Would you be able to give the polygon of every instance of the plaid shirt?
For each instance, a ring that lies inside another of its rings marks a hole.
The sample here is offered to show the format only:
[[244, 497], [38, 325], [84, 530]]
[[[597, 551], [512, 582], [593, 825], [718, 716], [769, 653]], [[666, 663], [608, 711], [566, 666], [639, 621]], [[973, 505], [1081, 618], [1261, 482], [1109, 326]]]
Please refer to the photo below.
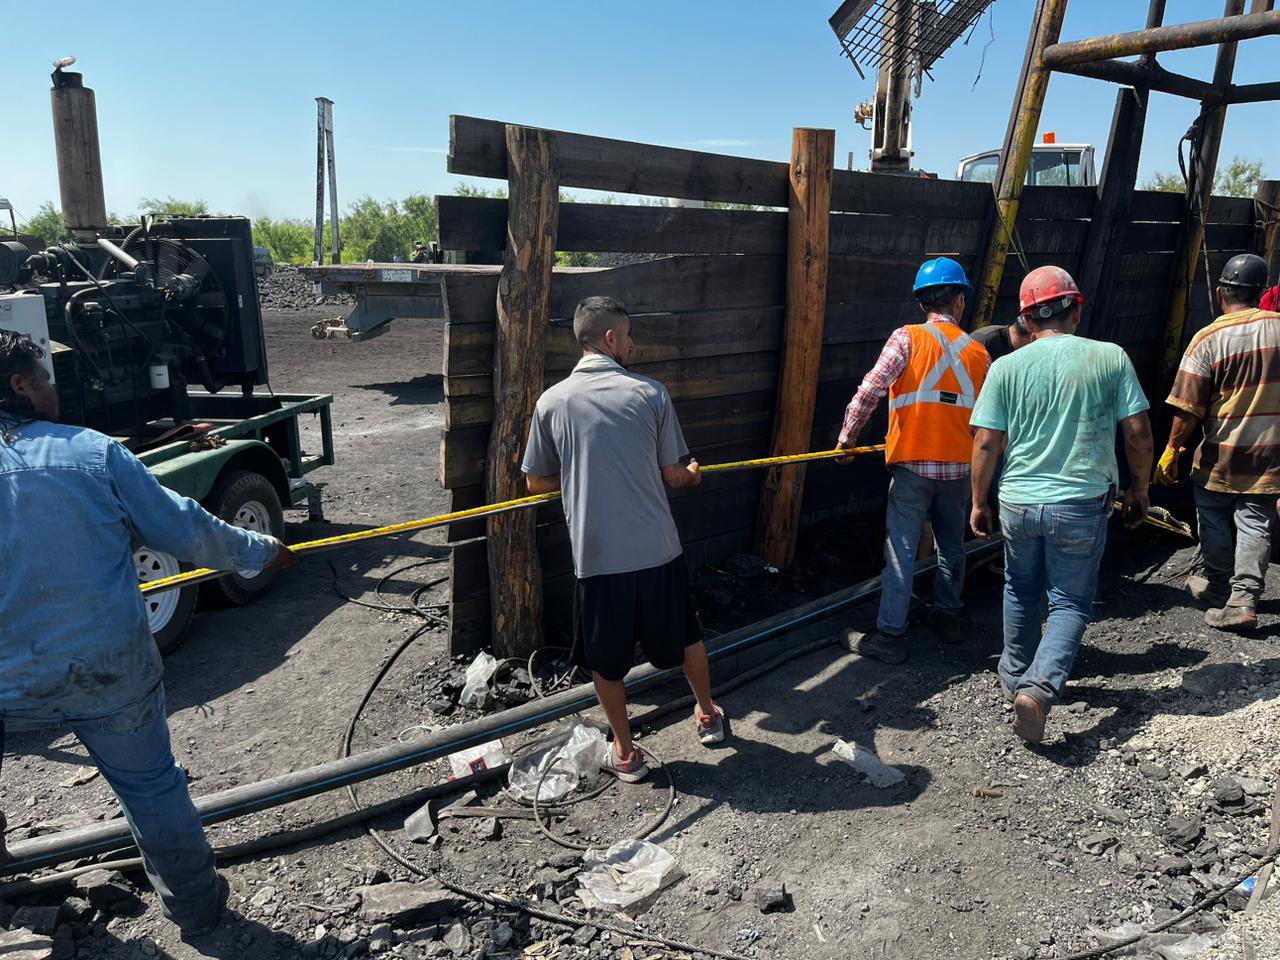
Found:
[[[839, 438], [840, 445], [857, 437], [891, 387], [906, 369], [910, 356], [910, 337], [906, 327], [900, 327], [889, 337], [875, 365], [868, 373], [846, 409], [843, 426]], [[970, 477], [970, 466], [968, 462], [905, 461], [900, 464], [921, 477], [938, 480], [961, 480]], [[946, 314], [930, 314], [926, 322], [950, 323], [959, 326], [954, 318]]]

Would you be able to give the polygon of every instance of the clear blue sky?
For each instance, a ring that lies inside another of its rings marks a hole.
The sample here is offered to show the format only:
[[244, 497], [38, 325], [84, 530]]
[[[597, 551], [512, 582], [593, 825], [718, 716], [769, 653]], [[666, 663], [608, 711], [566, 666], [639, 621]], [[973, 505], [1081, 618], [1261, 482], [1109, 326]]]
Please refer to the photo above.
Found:
[[[36, 3], [10, 3], [4, 15], [7, 38], [0, 190], [23, 214], [58, 196], [48, 94], [51, 62], [70, 53], [97, 94], [108, 207], [127, 216], [145, 195], [204, 199], [218, 212], [310, 217], [314, 210], [315, 104], [317, 94], [334, 98], [341, 205], [365, 193], [379, 198], [452, 191], [459, 179], [445, 173], [449, 113], [460, 113], [607, 136], [782, 160], [788, 156], [792, 126], [835, 127], [839, 166], [853, 150], [855, 166], [865, 168], [870, 135], [852, 123], [853, 106], [873, 91], [840, 54], [826, 21], [838, 0], [648, 0], [644, 2], [353, 2], [163, 4], [140, 0], [124, 11], [109, 4], [77, 4], [54, 12]], [[1000, 145], [1027, 37], [1034, 0], [998, 0], [965, 46], [953, 47], [936, 68], [915, 110], [916, 166], [952, 177], [958, 157]], [[1055, 75], [1041, 126], [1065, 140], [1105, 145], [1116, 91], [1111, 84]], [[1270, 176], [1280, 176], [1280, 105], [1233, 106], [1228, 115], [1224, 154], [1264, 160]], [[1141, 172], [1176, 169], [1175, 144], [1197, 110], [1190, 101], [1154, 94]], [[1070, 0], [1063, 40], [1142, 27], [1147, 0]], [[1236, 82], [1274, 80], [1280, 38], [1268, 37], [1241, 44]], [[1167, 68], [1208, 79], [1215, 53], [1205, 50], [1161, 55]], [[1220, 15], [1219, 0], [1168, 0], [1167, 24]]]

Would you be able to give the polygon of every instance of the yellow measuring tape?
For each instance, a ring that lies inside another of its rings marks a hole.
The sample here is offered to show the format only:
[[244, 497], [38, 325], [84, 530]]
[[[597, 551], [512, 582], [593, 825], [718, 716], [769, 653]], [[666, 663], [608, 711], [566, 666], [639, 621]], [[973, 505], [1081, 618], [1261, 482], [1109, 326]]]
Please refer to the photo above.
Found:
[[[303, 554], [325, 550], [374, 539], [436, 527], [451, 523], [534, 507], [560, 498], [559, 491], [545, 494], [530, 496], [406, 522], [290, 545], [292, 552]], [[708, 474], [755, 469], [885, 451], [882, 444], [843, 449], [743, 460], [700, 467], [700, 473]], [[230, 572], [201, 568], [140, 584], [141, 593], [148, 594], [216, 579]]]

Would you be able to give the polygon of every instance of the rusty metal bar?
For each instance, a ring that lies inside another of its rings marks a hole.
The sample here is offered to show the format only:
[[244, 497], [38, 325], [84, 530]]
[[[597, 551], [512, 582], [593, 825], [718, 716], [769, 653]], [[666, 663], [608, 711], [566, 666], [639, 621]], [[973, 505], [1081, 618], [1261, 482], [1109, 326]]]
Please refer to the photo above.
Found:
[[1154, 62], [1115, 60], [1100, 61], [1067, 65], [1057, 71], [1189, 98], [1200, 101], [1209, 101], [1222, 96], [1208, 82], [1168, 71]]
[[1024, 66], [1026, 80], [1015, 101], [1016, 116], [1005, 141], [995, 201], [995, 219], [988, 242], [974, 316], [974, 329], [991, 323], [1018, 212], [1021, 194], [1029, 165], [1051, 73], [1043, 58], [1044, 51], [1058, 40], [1068, 0], [1043, 0], [1032, 26], [1032, 36]]
[[1044, 51], [1043, 61], [1046, 66], [1056, 69], [1071, 65], [1128, 56], [1234, 42], [1269, 35], [1280, 34], [1280, 12], [1268, 11], [1256, 13], [1231, 15], [1219, 18], [1054, 44]]
[[1280, 82], [1264, 82], [1244, 85], [1233, 85], [1229, 87], [1225, 100], [1228, 104], [1235, 104], [1276, 100], [1280, 100]]

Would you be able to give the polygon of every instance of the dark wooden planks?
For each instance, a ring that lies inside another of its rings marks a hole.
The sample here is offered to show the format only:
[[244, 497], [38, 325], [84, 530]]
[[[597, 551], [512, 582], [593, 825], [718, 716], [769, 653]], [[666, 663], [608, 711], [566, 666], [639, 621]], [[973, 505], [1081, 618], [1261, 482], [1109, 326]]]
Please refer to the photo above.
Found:
[[[743, 158], [558, 131], [547, 131], [558, 161], [562, 186], [635, 194], [786, 207], [788, 165], [779, 162]], [[456, 115], [450, 119], [450, 147], [447, 166], [450, 173], [502, 179], [507, 176], [503, 122]]]
[[[675, 254], [781, 254], [785, 252], [786, 214], [782, 212], [587, 203], [564, 203], [560, 212], [556, 246], [561, 251], [632, 252]], [[438, 203], [441, 248], [461, 250], [488, 249], [504, 240], [507, 200], [470, 197], [439, 196]]]

